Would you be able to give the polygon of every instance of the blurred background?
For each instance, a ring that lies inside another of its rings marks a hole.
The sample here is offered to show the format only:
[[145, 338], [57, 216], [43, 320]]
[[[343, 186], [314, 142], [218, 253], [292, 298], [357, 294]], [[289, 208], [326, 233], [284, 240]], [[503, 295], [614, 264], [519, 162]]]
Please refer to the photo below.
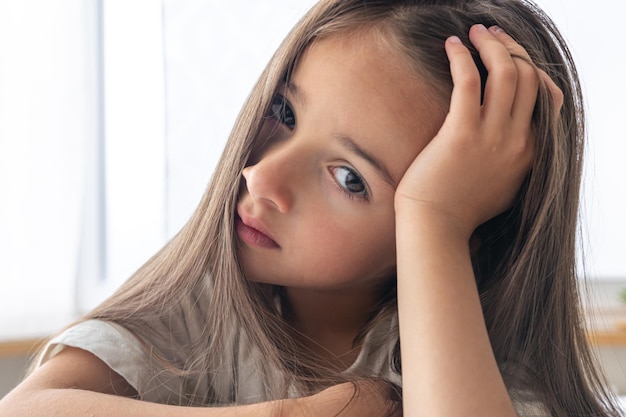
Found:
[[[37, 343], [100, 302], [180, 229], [197, 205], [240, 107], [275, 48], [314, 0], [234, 0], [227, 2], [203, 0], [0, 0], [0, 398], [22, 377], [27, 359]], [[612, 0], [591, 3], [580, 0], [543, 0], [538, 2], [556, 22], [569, 42], [580, 71], [587, 100], [589, 132], [584, 188], [582, 233], [585, 273], [584, 299], [593, 342], [616, 391], [626, 395], [626, 332], [622, 329], [626, 316], [622, 295], [626, 282], [626, 162], [626, 131], [622, 125], [626, 113], [624, 73], [626, 50], [619, 30], [626, 6]]]

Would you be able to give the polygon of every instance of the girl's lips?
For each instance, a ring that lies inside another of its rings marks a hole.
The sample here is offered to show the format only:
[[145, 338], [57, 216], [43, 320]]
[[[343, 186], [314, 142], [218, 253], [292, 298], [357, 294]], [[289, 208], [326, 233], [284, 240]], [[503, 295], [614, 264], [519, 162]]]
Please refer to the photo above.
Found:
[[281, 247], [272, 239], [257, 228], [264, 228], [259, 222], [252, 218], [248, 218], [244, 221], [241, 217], [237, 216], [235, 223], [235, 228], [240, 239], [249, 245], [265, 248], [276, 249]]

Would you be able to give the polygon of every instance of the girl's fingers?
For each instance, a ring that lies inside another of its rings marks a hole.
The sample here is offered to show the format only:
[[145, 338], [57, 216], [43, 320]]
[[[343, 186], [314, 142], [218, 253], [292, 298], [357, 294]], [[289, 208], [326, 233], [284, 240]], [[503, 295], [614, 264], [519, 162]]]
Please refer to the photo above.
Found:
[[497, 40], [501, 42], [511, 56], [516, 68], [517, 76], [516, 91], [514, 100], [511, 109], [511, 117], [519, 124], [523, 126], [530, 125], [532, 115], [537, 98], [539, 85], [539, 70], [536, 68], [526, 50], [500, 28], [495, 25], [488, 30], [494, 35]]
[[458, 37], [452, 36], [445, 42], [445, 47], [448, 58], [450, 62], [450, 70], [454, 86], [451, 98], [449, 117], [454, 117], [463, 119], [455, 121], [466, 125], [479, 123], [480, 119], [480, 108], [481, 86], [480, 75], [468, 49], [463, 45]]
[[540, 84], [544, 85], [550, 92], [555, 109], [559, 110], [563, 103], [563, 93], [546, 73], [535, 66], [526, 50], [503, 30], [495, 25], [488, 30], [482, 25], [474, 25], [470, 30], [470, 39], [478, 51], [488, 73], [482, 109], [480, 105], [480, 76], [469, 51], [457, 37], [450, 37], [446, 43], [446, 50], [450, 63], [451, 72], [454, 84], [449, 117], [457, 117], [463, 124], [483, 122], [490, 131], [502, 131], [508, 126], [514, 132], [524, 133], [529, 131]]
[[539, 84], [543, 84], [547, 88], [551, 95], [554, 108], [558, 112], [563, 104], [563, 95], [562, 91], [550, 77], [546, 72], [536, 67], [525, 49], [499, 27], [494, 26], [488, 29], [494, 34], [494, 36], [503, 43], [517, 64], [518, 72], [520, 74], [516, 96], [517, 96], [512, 112], [513, 116], [519, 115], [531, 117], [537, 97], [538, 93]]
[[478, 51], [481, 59], [487, 70], [488, 74], [484, 95], [483, 106], [483, 118], [492, 129], [500, 130], [508, 123], [512, 106], [516, 97], [518, 77], [518, 68], [509, 51], [501, 41], [482, 25], [474, 25], [469, 32], [471, 41]]
[[564, 100], [564, 96], [562, 91], [544, 70], [539, 70], [539, 76], [541, 80], [548, 89], [551, 95], [552, 99], [553, 105], [557, 113], [559, 112], [563, 104]]

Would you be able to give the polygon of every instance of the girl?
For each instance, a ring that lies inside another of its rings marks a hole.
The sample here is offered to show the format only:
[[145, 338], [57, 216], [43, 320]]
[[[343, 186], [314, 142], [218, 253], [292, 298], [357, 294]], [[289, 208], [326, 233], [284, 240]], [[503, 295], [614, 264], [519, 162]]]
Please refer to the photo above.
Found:
[[580, 89], [571, 57], [556, 27], [534, 4], [519, 0], [327, 0], [316, 5], [293, 30], [276, 53], [243, 108], [206, 194], [187, 226], [108, 300], [47, 344], [30, 376], [0, 403], [3, 415], [129, 416], [332, 415], [384, 415], [473, 416], [549, 415], [556, 416], [618, 416], [618, 411], [593, 364], [581, 324], [574, 257], [577, 206], [584, 131]]

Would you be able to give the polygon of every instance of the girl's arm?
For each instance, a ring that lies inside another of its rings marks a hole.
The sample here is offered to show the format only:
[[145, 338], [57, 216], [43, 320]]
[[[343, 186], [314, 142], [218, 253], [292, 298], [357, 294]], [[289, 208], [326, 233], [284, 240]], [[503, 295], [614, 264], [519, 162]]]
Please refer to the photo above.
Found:
[[74, 348], [66, 348], [39, 368], [0, 402], [0, 415], [23, 416], [62, 416], [67, 417], [90, 416], [94, 417], [107, 416], [131, 417], [138, 416], [164, 417], [227, 416], [233, 415], [246, 416], [257, 416], [270, 415], [270, 411], [278, 410], [279, 404], [266, 403], [254, 410], [246, 408], [237, 409], [237, 414], [219, 413], [219, 409], [208, 409], [163, 405], [132, 399], [136, 394], [135, 390], [120, 376], [94, 355], [86, 351]]
[[67, 417], [102, 417], [106, 416], [127, 417], [240, 417], [321, 416], [338, 415], [343, 410], [342, 416], [381, 416], [389, 405], [385, 397], [381, 394], [383, 387], [370, 384], [359, 384], [359, 393], [353, 397], [354, 389], [353, 384], [341, 384], [310, 397], [230, 407], [187, 407], [157, 404], [134, 399], [136, 392], [127, 382], [93, 354], [76, 348], [66, 348], [39, 368], [15, 389], [0, 401], [0, 415], [16, 417], [62, 416]]
[[453, 38], [445, 42], [454, 85], [449, 113], [440, 131], [418, 156], [406, 173], [396, 191], [396, 229], [398, 268], [398, 294], [405, 416], [458, 416], [503, 417], [516, 415], [493, 354], [485, 325], [471, 262], [469, 240], [476, 227], [510, 207], [532, 162], [534, 143], [531, 122], [540, 80], [546, 83], [552, 92], [556, 106], [560, 106], [561, 93], [547, 76], [532, 65], [526, 52], [500, 29], [473, 26], [469, 35], [489, 73], [482, 107], [480, 103], [481, 87], [479, 73], [467, 49]]

